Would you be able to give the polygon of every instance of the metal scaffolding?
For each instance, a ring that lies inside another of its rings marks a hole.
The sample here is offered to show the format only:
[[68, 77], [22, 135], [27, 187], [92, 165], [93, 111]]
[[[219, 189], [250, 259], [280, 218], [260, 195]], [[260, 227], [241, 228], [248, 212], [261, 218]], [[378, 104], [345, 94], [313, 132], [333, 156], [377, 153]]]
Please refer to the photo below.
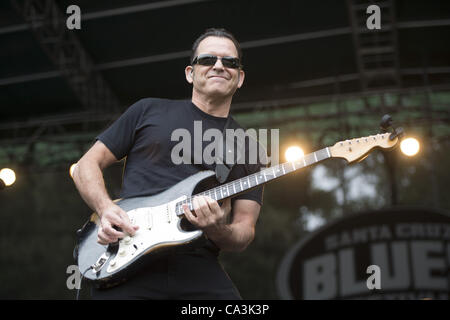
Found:
[[57, 68], [60, 74], [65, 78], [85, 109], [99, 113], [102, 112], [113, 112], [118, 111], [120, 105], [118, 100], [114, 93], [100, 73], [96, 71], [94, 62], [77, 37], [74, 31], [70, 30], [66, 27], [66, 18], [61, 11], [54, 0], [24, 0], [26, 1], [13, 0], [12, 4], [29, 25], [32, 32], [44, 51], [52, 62]]
[[[380, 2], [351, 0], [347, 0], [347, 2], [355, 50], [355, 55], [360, 76], [361, 88], [365, 91], [382, 87], [397, 87], [401, 86], [401, 78], [399, 70], [398, 53], [398, 46], [397, 27], [394, 2], [390, 0]], [[375, 4], [383, 11], [380, 15], [382, 28], [372, 30], [367, 28], [366, 23], [367, 15], [366, 10], [370, 4]]]

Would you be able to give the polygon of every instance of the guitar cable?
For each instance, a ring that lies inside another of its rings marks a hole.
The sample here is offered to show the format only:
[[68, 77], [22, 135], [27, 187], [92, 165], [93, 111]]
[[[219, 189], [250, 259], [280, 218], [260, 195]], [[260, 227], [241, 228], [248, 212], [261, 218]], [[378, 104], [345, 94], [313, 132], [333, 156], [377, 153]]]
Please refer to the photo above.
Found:
[[81, 276], [79, 288], [78, 286], [77, 291], [76, 300], [79, 300], [79, 294], [81, 289], [81, 285], [84, 277], [87, 272], [92, 269], [93, 269], [93, 266], [91, 266], [83, 272]]

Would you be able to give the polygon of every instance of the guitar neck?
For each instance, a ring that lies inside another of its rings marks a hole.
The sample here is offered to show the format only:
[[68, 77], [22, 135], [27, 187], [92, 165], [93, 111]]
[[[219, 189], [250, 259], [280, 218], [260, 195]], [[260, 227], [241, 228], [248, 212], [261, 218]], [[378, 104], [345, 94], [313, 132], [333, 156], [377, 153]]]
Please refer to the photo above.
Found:
[[239, 194], [247, 192], [252, 189], [265, 184], [283, 176], [305, 167], [310, 166], [331, 157], [329, 148], [328, 147], [306, 155], [297, 161], [291, 162], [287, 162], [264, 169], [256, 173], [246, 176], [194, 195], [177, 204], [176, 211], [178, 215], [184, 214], [182, 207], [182, 205], [188, 205], [190, 210], [194, 210], [192, 201], [195, 196], [207, 196], [217, 201], [218, 201], [233, 197]]

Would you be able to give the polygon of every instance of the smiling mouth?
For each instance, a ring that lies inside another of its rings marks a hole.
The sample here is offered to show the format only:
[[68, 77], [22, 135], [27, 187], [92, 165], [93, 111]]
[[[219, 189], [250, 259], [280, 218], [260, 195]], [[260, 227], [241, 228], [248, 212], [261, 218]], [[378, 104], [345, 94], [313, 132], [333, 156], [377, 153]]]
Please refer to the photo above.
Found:
[[220, 76], [211, 76], [208, 78], [219, 78], [223, 79], [228, 80], [227, 78]]

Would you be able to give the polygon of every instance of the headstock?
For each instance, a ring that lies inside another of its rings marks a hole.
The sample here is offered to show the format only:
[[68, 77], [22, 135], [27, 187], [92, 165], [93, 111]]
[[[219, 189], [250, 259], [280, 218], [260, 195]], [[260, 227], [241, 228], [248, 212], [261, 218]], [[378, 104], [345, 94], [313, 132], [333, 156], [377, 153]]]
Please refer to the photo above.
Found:
[[363, 160], [373, 149], [378, 148], [389, 150], [397, 146], [404, 133], [402, 128], [394, 128], [392, 125], [392, 119], [389, 115], [385, 115], [382, 119], [380, 126], [384, 133], [337, 142], [334, 146], [328, 148], [332, 157], [338, 157], [346, 159], [349, 163]]

